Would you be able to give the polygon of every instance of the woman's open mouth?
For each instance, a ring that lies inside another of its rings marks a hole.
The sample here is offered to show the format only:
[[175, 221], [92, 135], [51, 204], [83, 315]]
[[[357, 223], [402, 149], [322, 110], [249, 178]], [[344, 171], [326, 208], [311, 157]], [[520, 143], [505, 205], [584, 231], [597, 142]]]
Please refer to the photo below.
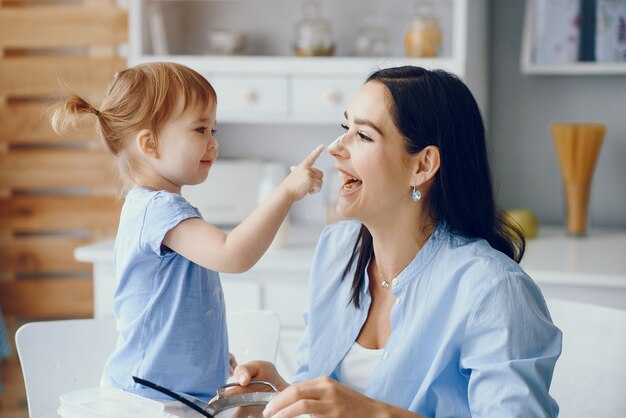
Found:
[[349, 174], [339, 171], [339, 175], [343, 180], [343, 184], [340, 189], [341, 190], [349, 191], [353, 191], [360, 187], [362, 185], [362, 181], [359, 179]]

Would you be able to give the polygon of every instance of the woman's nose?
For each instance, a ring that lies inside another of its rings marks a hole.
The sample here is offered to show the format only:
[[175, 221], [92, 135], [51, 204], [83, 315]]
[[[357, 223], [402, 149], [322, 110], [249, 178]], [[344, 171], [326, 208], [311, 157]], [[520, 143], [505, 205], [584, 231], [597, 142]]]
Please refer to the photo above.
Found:
[[344, 142], [344, 138], [345, 134], [342, 134], [334, 141], [329, 145], [327, 149], [330, 155], [334, 157], [336, 157], [340, 156], [343, 151], [345, 151]]

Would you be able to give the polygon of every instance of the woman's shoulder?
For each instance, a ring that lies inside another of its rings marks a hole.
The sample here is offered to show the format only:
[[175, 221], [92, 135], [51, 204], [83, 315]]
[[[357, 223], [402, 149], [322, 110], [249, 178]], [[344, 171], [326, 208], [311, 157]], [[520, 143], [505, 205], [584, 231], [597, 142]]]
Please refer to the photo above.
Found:
[[441, 250], [438, 264], [449, 271], [461, 272], [459, 285], [472, 288], [476, 291], [485, 291], [489, 288], [495, 287], [504, 282], [518, 282], [525, 286], [536, 286], [532, 280], [519, 264], [503, 253], [495, 249], [484, 239], [464, 237], [453, 233], [449, 233], [449, 238]]

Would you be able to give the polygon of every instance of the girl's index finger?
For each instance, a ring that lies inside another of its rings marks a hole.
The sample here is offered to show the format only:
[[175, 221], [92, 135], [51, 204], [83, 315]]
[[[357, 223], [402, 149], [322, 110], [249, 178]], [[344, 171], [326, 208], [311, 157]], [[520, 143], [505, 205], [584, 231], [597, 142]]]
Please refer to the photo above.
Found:
[[316, 161], [321, 154], [324, 149], [324, 146], [325, 145], [321, 144], [304, 159], [301, 163], [301, 165], [308, 166], [312, 166]]

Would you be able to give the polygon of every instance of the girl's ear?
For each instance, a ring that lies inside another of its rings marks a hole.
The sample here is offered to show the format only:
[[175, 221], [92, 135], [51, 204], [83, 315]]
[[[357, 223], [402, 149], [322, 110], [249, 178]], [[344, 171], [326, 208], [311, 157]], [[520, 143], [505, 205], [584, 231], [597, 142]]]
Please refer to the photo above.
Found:
[[142, 129], [136, 136], [135, 140], [138, 151], [139, 150], [140, 154], [146, 156], [146, 157], [159, 158], [157, 146], [157, 141], [156, 137], [151, 130], [147, 129]]
[[417, 154], [415, 156], [413, 182], [410, 186], [419, 186], [430, 181], [438, 171], [440, 167], [440, 153], [438, 147], [430, 144]]

